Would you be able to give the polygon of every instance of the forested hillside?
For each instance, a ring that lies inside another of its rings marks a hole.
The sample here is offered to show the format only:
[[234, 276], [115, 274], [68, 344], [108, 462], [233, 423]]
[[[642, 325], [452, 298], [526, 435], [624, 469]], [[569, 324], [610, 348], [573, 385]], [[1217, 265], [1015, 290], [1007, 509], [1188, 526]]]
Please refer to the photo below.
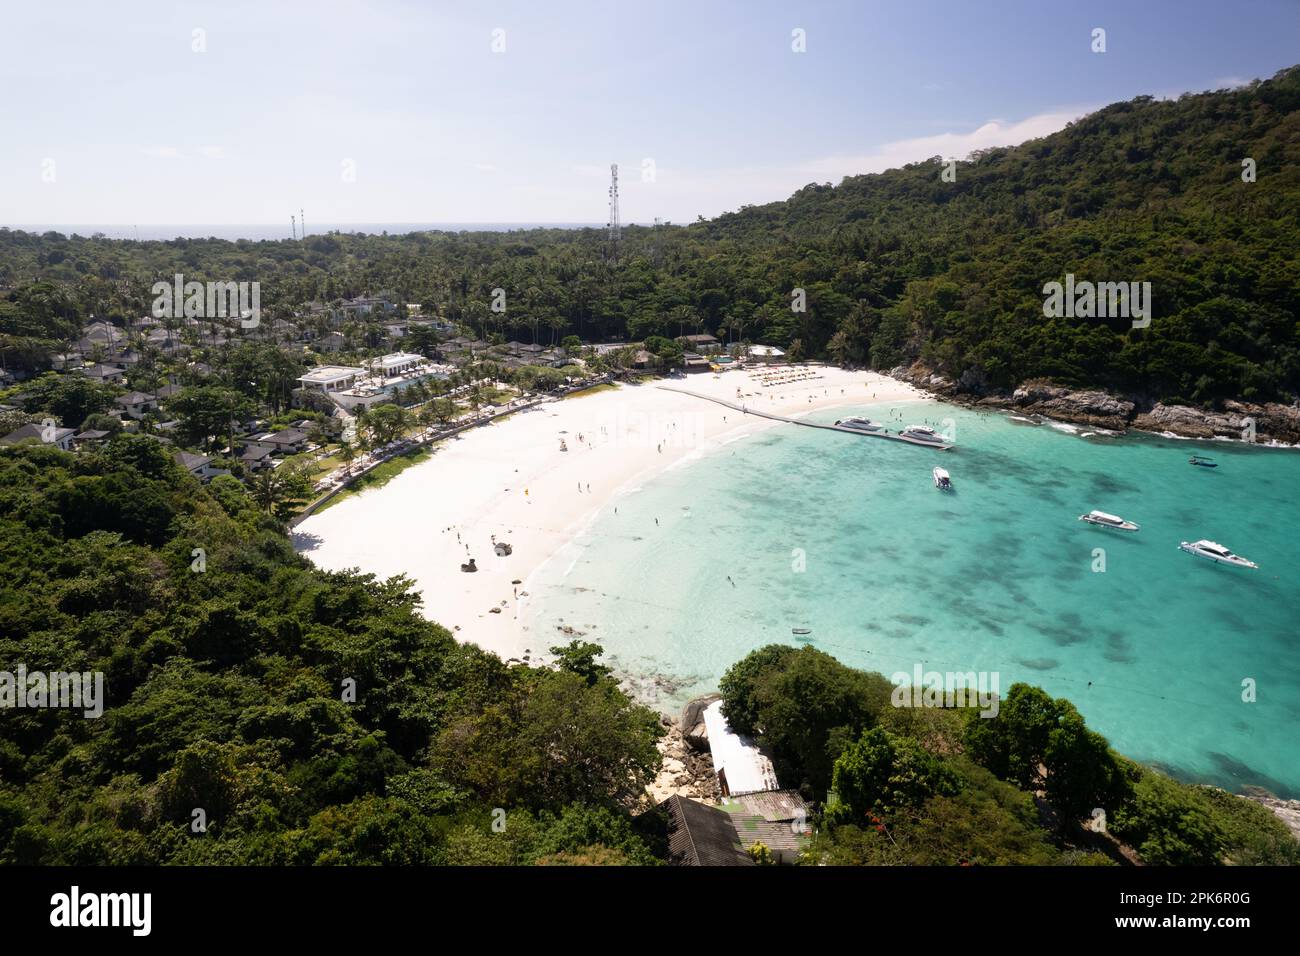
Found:
[[205, 488], [175, 465], [163, 445], [149, 437], [118, 436], [102, 452], [73, 454], [30, 446], [0, 452], [0, 671], [102, 671], [106, 702], [100, 718], [67, 709], [0, 707], [0, 864], [653, 863], [662, 854], [654, 837], [636, 834], [628, 811], [658, 766], [659, 716], [631, 702], [580, 645], [563, 652], [555, 670], [507, 664], [422, 619], [407, 580], [318, 571], [294, 553], [281, 525], [261, 512], [235, 479], [221, 476]]
[[[330, 234], [283, 242], [188, 240], [145, 243], [0, 231], [0, 347], [8, 364], [34, 362], [89, 314], [120, 320], [148, 312], [150, 284], [181, 271], [188, 279], [261, 281], [263, 309], [287, 317], [303, 303], [388, 290], [401, 301], [422, 303], [478, 332], [554, 342], [569, 334], [596, 339], [710, 331], [728, 338], [787, 346], [797, 340], [805, 353], [884, 368], [920, 360], [974, 390], [1011, 387], [1029, 378], [1048, 377], [1067, 385], [1097, 385], [1171, 402], [1207, 404], [1219, 399], [1288, 400], [1300, 387], [1300, 67], [1248, 87], [1160, 101], [1145, 97], [1107, 107], [1058, 133], [1014, 148], [988, 150], [957, 164], [955, 182], [943, 182], [939, 160], [803, 189], [789, 199], [686, 226], [628, 227], [616, 259], [599, 230], [373, 236]], [[1154, 307], [1150, 328], [1133, 329], [1127, 320], [1043, 318], [1043, 287], [1068, 273], [1095, 282], [1151, 282]], [[495, 287], [507, 291], [506, 313], [488, 308]], [[794, 288], [806, 290], [807, 311], [790, 308]], [[1242, 181], [1245, 159], [1254, 160], [1256, 182]]]

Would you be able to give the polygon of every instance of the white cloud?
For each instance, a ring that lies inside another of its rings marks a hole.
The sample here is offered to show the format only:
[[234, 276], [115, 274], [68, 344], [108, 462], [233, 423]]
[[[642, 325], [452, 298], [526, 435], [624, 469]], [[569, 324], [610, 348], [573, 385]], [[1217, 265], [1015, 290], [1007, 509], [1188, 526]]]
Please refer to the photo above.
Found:
[[887, 143], [870, 153], [827, 157], [804, 164], [801, 170], [836, 181], [845, 176], [881, 172], [935, 156], [963, 158], [975, 150], [1015, 145], [1058, 131], [1091, 110], [1079, 109], [1039, 114], [1014, 123], [996, 119], [987, 122], [973, 131], [966, 133], [949, 132]]
[[991, 120], [969, 132], [947, 132], [885, 143], [868, 152], [825, 156], [789, 166], [750, 166], [698, 173], [659, 165], [656, 184], [641, 184], [631, 177], [622, 192], [626, 198], [624, 217], [630, 221], [647, 221], [660, 214], [676, 222], [692, 221], [698, 214], [708, 217], [749, 204], [760, 204], [784, 199], [811, 182], [839, 182], [843, 177], [878, 172], [938, 156], [964, 158], [974, 150], [1014, 145], [1055, 132], [1097, 107], [1081, 107], [1038, 114], [1019, 121]]
[[181, 150], [174, 146], [163, 145], [159, 146], [142, 147], [141, 152], [154, 158], [171, 159], [181, 158]]
[[199, 147], [198, 152], [206, 158], [213, 159], [222, 159], [226, 158], [227, 154], [224, 147], [216, 145], [207, 145]]
[[1233, 89], [1249, 85], [1251, 81], [1237, 76], [1228, 76], [1219, 78], [1214, 81], [1214, 89]]

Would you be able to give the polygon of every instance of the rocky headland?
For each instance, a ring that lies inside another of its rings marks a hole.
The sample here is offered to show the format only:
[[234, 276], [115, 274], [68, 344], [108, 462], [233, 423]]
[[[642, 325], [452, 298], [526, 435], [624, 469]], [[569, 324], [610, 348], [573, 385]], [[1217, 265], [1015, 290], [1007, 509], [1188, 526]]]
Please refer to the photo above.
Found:
[[955, 381], [919, 364], [910, 367], [900, 366], [891, 370], [889, 375], [955, 404], [1012, 409], [1026, 415], [1036, 415], [1058, 421], [1113, 431], [1138, 430], [1203, 440], [1226, 439], [1265, 444], [1300, 445], [1300, 406], [1271, 403], [1261, 404], [1229, 400], [1212, 410], [1182, 405], [1166, 404], [1136, 396], [1119, 396], [1097, 389], [1072, 389], [1042, 380], [1027, 381], [1009, 393], [985, 388], [977, 377], [966, 376]]

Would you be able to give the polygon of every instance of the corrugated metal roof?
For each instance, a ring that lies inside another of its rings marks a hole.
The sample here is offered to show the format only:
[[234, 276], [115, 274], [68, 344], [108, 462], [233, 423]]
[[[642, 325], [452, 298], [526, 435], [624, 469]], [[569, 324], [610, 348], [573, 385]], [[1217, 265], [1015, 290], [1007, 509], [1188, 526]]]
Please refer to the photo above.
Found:
[[738, 812], [732, 812], [731, 817], [735, 832], [747, 849], [756, 843], [761, 842], [772, 851], [785, 850], [800, 851], [806, 843], [806, 837], [795, 833], [791, 824], [784, 822], [769, 822], [755, 815]]
[[704, 716], [715, 771], [724, 775], [728, 791], [732, 793], [745, 793], [780, 789], [771, 760], [763, 755], [754, 741], [733, 733], [722, 712], [722, 700], [714, 702], [705, 709]]
[[756, 815], [770, 822], [789, 821], [798, 819], [806, 821], [809, 816], [807, 804], [797, 790], [778, 790], [758, 793], [737, 794], [733, 791], [731, 801], [742, 806], [745, 812]]
[[751, 866], [756, 864], [745, 851], [730, 816], [721, 810], [674, 795], [660, 805], [667, 810], [670, 857], [674, 865], [701, 866]]

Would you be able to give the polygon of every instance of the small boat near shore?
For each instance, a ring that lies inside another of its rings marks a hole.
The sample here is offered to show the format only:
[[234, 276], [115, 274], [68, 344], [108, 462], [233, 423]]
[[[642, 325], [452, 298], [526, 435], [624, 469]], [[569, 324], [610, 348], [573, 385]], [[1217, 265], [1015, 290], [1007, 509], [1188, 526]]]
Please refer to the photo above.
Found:
[[1218, 464], [1212, 459], [1204, 456], [1194, 455], [1187, 461], [1190, 465], [1207, 468], [1217, 468]]
[[1079, 516], [1078, 520], [1101, 527], [1128, 532], [1136, 532], [1140, 530], [1140, 525], [1109, 513], [1093, 510], [1087, 514]]
[[932, 471], [932, 475], [935, 487], [941, 490], [948, 491], [954, 490], [949, 473], [945, 469], [936, 466]]
[[1185, 541], [1180, 543], [1179, 550], [1220, 563], [1254, 569], [1259, 567], [1256, 563], [1232, 552], [1227, 548], [1213, 541], [1204, 539], [1190, 543]]

